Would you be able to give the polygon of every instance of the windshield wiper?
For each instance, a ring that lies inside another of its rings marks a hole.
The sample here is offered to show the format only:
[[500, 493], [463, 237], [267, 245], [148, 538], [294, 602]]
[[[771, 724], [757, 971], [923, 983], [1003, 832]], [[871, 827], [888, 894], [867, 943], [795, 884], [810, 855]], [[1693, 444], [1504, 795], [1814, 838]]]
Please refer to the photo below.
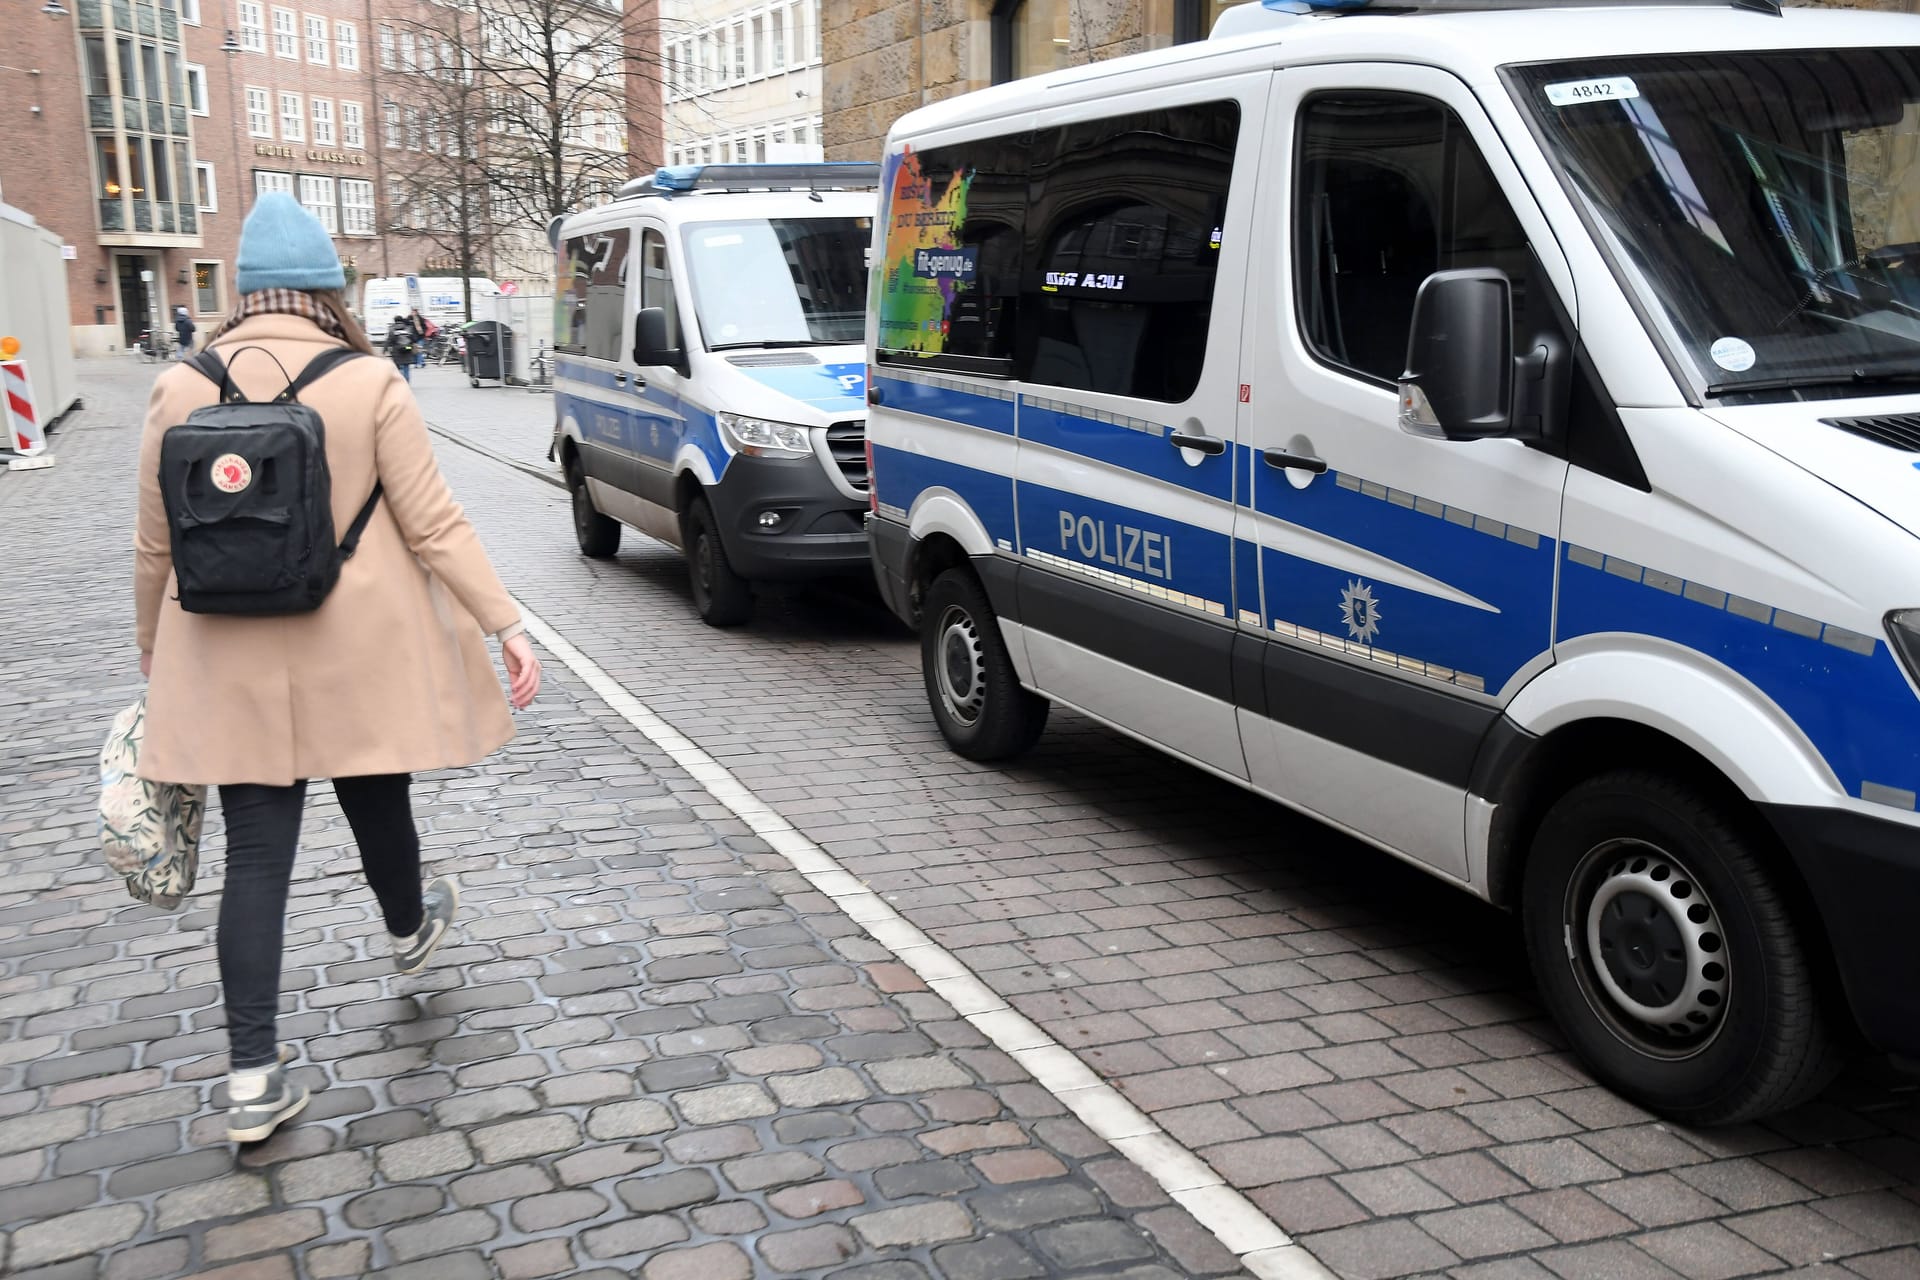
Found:
[[810, 338], [811, 339], [777, 339], [773, 340], [732, 342], [712, 345], [707, 348], [713, 352], [744, 349], [785, 348], [846, 344]]
[[1847, 377], [1824, 376], [1804, 377], [1785, 377], [1710, 384], [1706, 389], [1705, 395], [1716, 398], [1727, 395], [1778, 390], [1810, 390], [1830, 388], [1848, 388], [1920, 385], [1920, 371], [1902, 371], [1872, 372], [1857, 370]]

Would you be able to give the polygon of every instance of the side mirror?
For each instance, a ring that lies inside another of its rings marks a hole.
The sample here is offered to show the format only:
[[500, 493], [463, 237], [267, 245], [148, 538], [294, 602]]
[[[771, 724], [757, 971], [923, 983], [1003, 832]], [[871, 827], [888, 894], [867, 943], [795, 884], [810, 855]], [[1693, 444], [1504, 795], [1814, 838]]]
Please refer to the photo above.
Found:
[[635, 364], [642, 367], [670, 367], [685, 375], [689, 370], [685, 351], [673, 345], [667, 313], [663, 308], [651, 307], [642, 309], [637, 313], [633, 357]]
[[1400, 380], [1400, 426], [1410, 434], [1464, 441], [1508, 435], [1511, 429], [1514, 374], [1511, 283], [1503, 271], [1487, 267], [1436, 272], [1423, 281], [1414, 303], [1405, 373]]

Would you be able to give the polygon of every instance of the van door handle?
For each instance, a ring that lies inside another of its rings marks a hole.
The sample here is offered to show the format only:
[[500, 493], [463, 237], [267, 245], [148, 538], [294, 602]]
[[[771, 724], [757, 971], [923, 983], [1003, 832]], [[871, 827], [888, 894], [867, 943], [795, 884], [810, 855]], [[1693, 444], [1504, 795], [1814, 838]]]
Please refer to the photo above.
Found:
[[617, 385], [625, 386], [628, 380], [628, 374], [624, 371], [618, 371], [614, 374]]
[[1281, 469], [1300, 470], [1316, 474], [1324, 474], [1328, 468], [1324, 460], [1315, 456], [1295, 454], [1281, 448], [1268, 448], [1263, 450], [1263, 458], [1268, 465]]
[[1175, 447], [1192, 449], [1210, 455], [1223, 454], [1227, 445], [1224, 439], [1204, 434], [1193, 434], [1173, 431], [1167, 438]]

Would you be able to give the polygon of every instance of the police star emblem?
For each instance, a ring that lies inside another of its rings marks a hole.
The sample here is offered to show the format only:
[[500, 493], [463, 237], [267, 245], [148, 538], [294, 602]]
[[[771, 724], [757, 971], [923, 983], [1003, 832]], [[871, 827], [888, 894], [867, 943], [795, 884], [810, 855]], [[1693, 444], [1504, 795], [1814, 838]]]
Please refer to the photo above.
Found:
[[1380, 630], [1380, 607], [1369, 585], [1356, 580], [1349, 582], [1343, 590], [1340, 607], [1342, 617], [1351, 638], [1371, 647]]

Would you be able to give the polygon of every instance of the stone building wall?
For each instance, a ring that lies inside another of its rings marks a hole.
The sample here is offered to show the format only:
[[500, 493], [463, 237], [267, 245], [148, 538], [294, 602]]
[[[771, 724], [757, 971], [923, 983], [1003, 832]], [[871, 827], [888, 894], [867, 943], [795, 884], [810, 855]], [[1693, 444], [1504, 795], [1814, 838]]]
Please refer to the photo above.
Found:
[[[820, 0], [825, 79], [824, 142], [829, 160], [877, 160], [892, 121], [915, 107], [988, 85], [991, 78], [991, 0]], [[1069, 60], [1077, 64], [1125, 56], [1172, 43], [1174, 0], [1083, 0], [1071, 8]], [[1920, 0], [1788, 0], [1823, 7], [1857, 7], [1920, 13]]]

